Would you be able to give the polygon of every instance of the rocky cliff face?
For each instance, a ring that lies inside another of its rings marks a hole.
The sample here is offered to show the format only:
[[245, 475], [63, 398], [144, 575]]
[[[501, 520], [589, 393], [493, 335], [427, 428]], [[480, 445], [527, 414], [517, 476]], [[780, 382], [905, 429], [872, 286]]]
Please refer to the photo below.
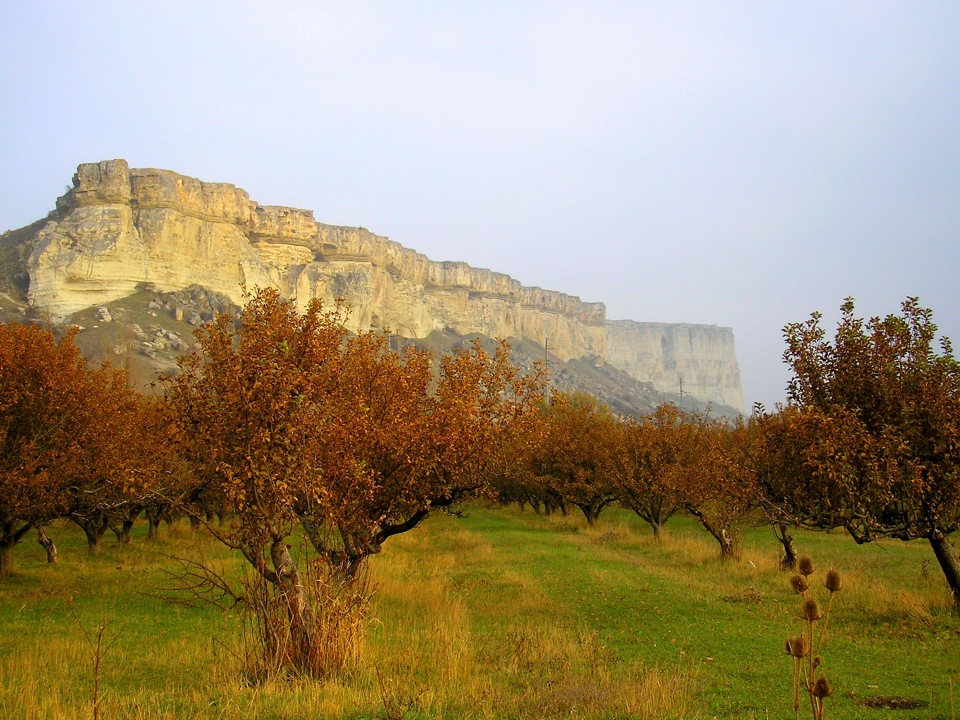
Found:
[[743, 401], [739, 368], [736, 358], [732, 328], [706, 325], [643, 323], [627, 320], [608, 322], [606, 326], [607, 348], [607, 361], [635, 378], [642, 378], [651, 383], [660, 391], [677, 395], [686, 394], [702, 401], [731, 406], [743, 412]]
[[241, 189], [229, 184], [207, 183], [164, 170], [130, 168], [123, 159], [80, 165], [71, 190], [57, 201], [57, 211], [31, 240], [27, 266], [30, 304], [56, 318], [128, 296], [147, 286], [164, 293], [198, 285], [243, 304], [243, 287], [274, 286], [302, 307], [315, 297], [330, 303], [341, 297], [351, 306], [350, 329], [387, 328], [403, 337], [422, 338], [436, 331], [529, 339], [542, 344], [546, 338], [553, 353], [565, 361], [586, 358], [609, 362], [635, 378], [665, 390], [676, 387], [678, 374], [683, 376], [684, 393], [743, 409], [731, 330], [706, 327], [607, 322], [603, 303], [587, 303], [563, 293], [524, 286], [509, 276], [457, 262], [438, 262], [361, 228], [334, 227], [315, 222], [312, 211], [258, 205]]

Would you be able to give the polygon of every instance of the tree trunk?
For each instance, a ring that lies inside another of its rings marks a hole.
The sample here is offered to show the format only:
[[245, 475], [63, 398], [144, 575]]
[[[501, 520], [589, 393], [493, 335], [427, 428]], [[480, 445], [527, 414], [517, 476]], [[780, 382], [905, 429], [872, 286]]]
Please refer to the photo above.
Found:
[[929, 536], [929, 540], [952, 593], [956, 610], [960, 613], [960, 558], [956, 548], [947, 536], [940, 531], [936, 531]]
[[344, 530], [340, 530], [344, 545], [343, 549], [330, 547], [325, 536], [310, 517], [301, 517], [301, 524], [310, 543], [316, 552], [327, 559], [333, 572], [338, 579], [345, 582], [354, 578], [358, 575], [364, 561], [368, 554], [363, 550], [364, 546], [357, 542]]
[[47, 534], [44, 527], [38, 527], [38, 543], [45, 549], [47, 556], [47, 562], [50, 564], [55, 564], [58, 560], [58, 551], [54, 542]]
[[577, 504], [583, 513], [589, 526], [592, 527], [596, 525], [598, 514], [593, 506], [589, 504]]
[[160, 517], [163, 522], [166, 522], [169, 529], [173, 528], [182, 516], [182, 512], [169, 509], [162, 513]]
[[736, 539], [730, 536], [725, 528], [720, 528], [719, 535], [714, 536], [717, 540], [720, 546], [720, 553], [722, 558], [729, 559], [737, 558], [737, 546]]
[[9, 520], [0, 527], [0, 578], [5, 577], [11, 574], [13, 569], [12, 555], [13, 549], [31, 527], [31, 524], [26, 524], [17, 529], [13, 521]]
[[662, 523], [655, 519], [650, 519], [649, 523], [652, 529], [654, 539], [659, 542], [662, 541]]
[[277, 583], [287, 608], [292, 647], [292, 660], [296, 668], [312, 675], [317, 674], [313, 649], [312, 624], [307, 598], [296, 566], [289, 552], [285, 539], [274, 540], [271, 549], [271, 559], [277, 578]]
[[97, 530], [93, 528], [83, 527], [84, 532], [88, 543], [88, 552], [92, 554], [98, 554], [100, 549], [100, 541], [104, 532], [97, 532]]
[[796, 567], [798, 556], [793, 541], [793, 537], [789, 533], [788, 527], [782, 523], [774, 524], [774, 532], [777, 539], [781, 544], [783, 548], [784, 554], [779, 563], [780, 569], [784, 571], [793, 571]]
[[88, 549], [91, 554], [95, 554], [99, 552], [100, 548], [100, 542], [104, 534], [109, 528], [109, 523], [104, 513], [94, 517], [82, 517], [74, 515], [70, 515], [70, 519], [84, 531], [88, 544]]
[[327, 554], [335, 578], [341, 582], [350, 582], [358, 577], [366, 559], [367, 555], [361, 554], [355, 556], [341, 550], [330, 550]]
[[145, 512], [148, 522], [148, 539], [153, 540], [158, 538], [161, 511], [153, 508], [147, 507]]
[[9, 576], [12, 572], [13, 565], [12, 562], [12, 552], [17, 542], [10, 540], [4, 540], [0, 542], [0, 578]]
[[119, 527], [111, 524], [110, 528], [117, 538], [118, 543], [121, 545], [129, 544], [131, 539], [131, 531], [135, 520], [129, 519], [124, 519]]
[[644, 508], [641, 504], [639, 506], [643, 512], [639, 512], [635, 507], [633, 511], [650, 525], [653, 533], [654, 540], [658, 542], [662, 541], [663, 535], [663, 527], [666, 522], [672, 515], [673, 511], [666, 512], [660, 507], [653, 505]]
[[703, 527], [719, 544], [721, 558], [728, 559], [735, 559], [738, 555], [738, 533], [735, 531], [731, 534], [726, 527], [716, 525], [709, 520], [706, 515], [693, 508], [688, 508], [688, 510], [700, 523]]
[[321, 554], [325, 554], [328, 552], [324, 538], [320, 530], [310, 517], [304, 516], [301, 519], [301, 525], [307, 537], [315, 551]]
[[585, 516], [588, 524], [591, 527], [595, 526], [601, 512], [608, 504], [608, 500], [601, 499], [599, 500], [595, 500], [590, 503], [577, 504]]

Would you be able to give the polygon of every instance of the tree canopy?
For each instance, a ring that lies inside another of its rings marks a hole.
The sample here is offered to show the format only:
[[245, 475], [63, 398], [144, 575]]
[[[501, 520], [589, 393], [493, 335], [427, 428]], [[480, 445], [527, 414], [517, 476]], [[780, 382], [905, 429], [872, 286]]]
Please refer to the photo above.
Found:
[[957, 602], [960, 603], [960, 560], [948, 536], [960, 527], [960, 367], [953, 356], [950, 341], [942, 338], [937, 351], [937, 329], [930, 310], [922, 307], [916, 297], [902, 303], [902, 314], [866, 320], [856, 317], [852, 298], [844, 302], [835, 336], [829, 339], [816, 312], [807, 322], [789, 324], [784, 330], [787, 346], [784, 356], [793, 373], [787, 390], [791, 405], [776, 414], [760, 414], [763, 437], [757, 473], [769, 504], [789, 520], [816, 527], [843, 527], [860, 543], [887, 537], [909, 540], [921, 538], [929, 540]]

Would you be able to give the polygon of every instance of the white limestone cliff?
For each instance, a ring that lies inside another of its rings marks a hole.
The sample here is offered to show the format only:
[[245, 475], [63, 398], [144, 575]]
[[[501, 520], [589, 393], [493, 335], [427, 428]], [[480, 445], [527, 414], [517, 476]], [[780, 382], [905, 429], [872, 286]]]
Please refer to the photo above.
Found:
[[645, 323], [627, 320], [607, 322], [607, 361], [633, 377], [651, 382], [658, 390], [673, 394], [687, 394], [702, 401], [727, 405], [743, 411], [743, 400], [739, 367], [736, 358], [732, 328], [708, 325]]
[[421, 338], [436, 330], [530, 339], [542, 344], [546, 338], [553, 353], [564, 360], [591, 357], [608, 362], [663, 391], [675, 392], [677, 368], [681, 369], [685, 391], [705, 401], [720, 402], [742, 410], [740, 379], [730, 329], [699, 326], [607, 323], [603, 303], [585, 303], [575, 296], [523, 285], [507, 275], [457, 262], [438, 262], [368, 230], [318, 224], [309, 210], [257, 205], [245, 191], [229, 184], [203, 182], [165, 170], [129, 168], [123, 159], [79, 165], [71, 190], [57, 201], [57, 214], [36, 234], [28, 263], [30, 304], [57, 318], [127, 296], [148, 285], [165, 292], [197, 285], [222, 293], [242, 305], [244, 287], [272, 286], [303, 308], [314, 297], [329, 303], [341, 297], [351, 306], [349, 329], [386, 328], [404, 337]]

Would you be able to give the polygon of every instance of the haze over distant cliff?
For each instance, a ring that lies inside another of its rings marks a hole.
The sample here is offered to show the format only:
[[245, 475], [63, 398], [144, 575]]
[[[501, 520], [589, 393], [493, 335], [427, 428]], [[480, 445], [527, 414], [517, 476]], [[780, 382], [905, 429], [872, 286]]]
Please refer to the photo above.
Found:
[[131, 169], [123, 159], [79, 165], [71, 190], [57, 201], [57, 211], [25, 242], [30, 254], [24, 259], [30, 305], [60, 319], [87, 308], [129, 296], [148, 286], [165, 293], [199, 285], [242, 304], [242, 287], [273, 286], [302, 307], [315, 297], [329, 303], [341, 297], [353, 308], [347, 324], [350, 329], [385, 328], [406, 338], [423, 338], [435, 331], [524, 339], [547, 346], [560, 359], [605, 362], [664, 392], [683, 392], [702, 401], [718, 403], [744, 410], [732, 329], [705, 325], [675, 325], [606, 320], [605, 306], [559, 292], [524, 286], [510, 276], [458, 262], [439, 262], [364, 229], [318, 224], [309, 210], [257, 205], [243, 190], [229, 184], [203, 182], [165, 170]]

